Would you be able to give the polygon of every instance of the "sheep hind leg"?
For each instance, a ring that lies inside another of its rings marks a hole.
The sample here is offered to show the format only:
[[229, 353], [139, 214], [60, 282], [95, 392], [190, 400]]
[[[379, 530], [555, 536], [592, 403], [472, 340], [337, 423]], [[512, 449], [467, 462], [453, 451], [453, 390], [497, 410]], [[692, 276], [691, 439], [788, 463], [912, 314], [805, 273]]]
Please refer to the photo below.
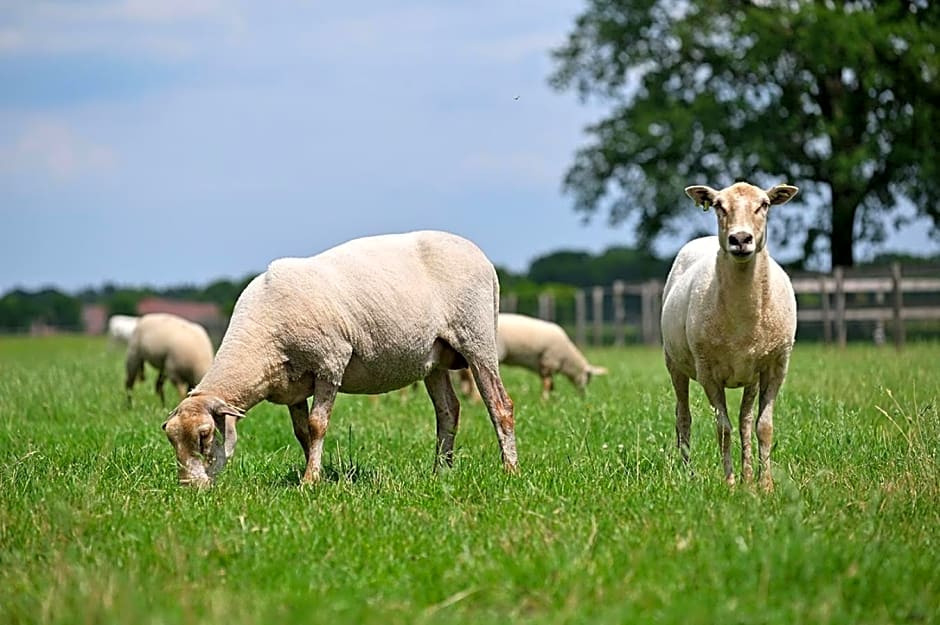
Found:
[[757, 383], [745, 387], [742, 396], [739, 417], [739, 431], [741, 443], [742, 471], [742, 481], [750, 484], [753, 480], [752, 455], [752, 433], [754, 401], [757, 395], [758, 387]]
[[321, 476], [323, 441], [326, 432], [338, 389], [338, 385], [324, 379], [316, 379], [314, 387], [314, 397], [308, 419], [308, 429], [310, 445], [306, 468], [302, 481], [305, 485], [318, 482]]
[[163, 370], [159, 370], [155, 383], [155, 392], [160, 397], [161, 405], [165, 406], [165, 402], [164, 385], [166, 380], [166, 376]]
[[498, 373], [498, 366], [488, 367], [482, 367], [470, 362], [470, 368], [481, 396], [493, 423], [501, 450], [503, 464], [505, 469], [510, 472], [516, 472], [518, 465], [514, 427], [514, 408], [512, 400], [506, 391]]
[[725, 480], [730, 485], [735, 485], [735, 479], [731, 451], [732, 427], [727, 412], [725, 389], [719, 384], [711, 382], [703, 384], [706, 394], [715, 413], [717, 437], [721, 455]]
[[453, 388], [449, 372], [445, 369], [435, 369], [425, 378], [424, 383], [435, 410], [437, 429], [437, 447], [435, 453], [434, 471], [438, 471], [442, 467], [450, 467], [453, 463], [453, 450], [455, 436], [458, 428], [460, 405]]
[[127, 404], [129, 408], [132, 404], [132, 391], [138, 377], [142, 378], [143, 374], [143, 363], [141, 362], [129, 361], [126, 365], [126, 371], [125, 388]]
[[760, 391], [757, 424], [758, 452], [760, 461], [760, 473], [759, 484], [764, 490], [769, 492], [773, 490], [773, 481], [771, 467], [771, 452], [773, 441], [773, 410], [776, 396], [782, 384], [783, 376], [767, 376], [761, 374]]
[[675, 410], [677, 447], [680, 451], [684, 462], [688, 464], [690, 460], [690, 441], [691, 415], [689, 405], [689, 377], [669, 368], [671, 378], [676, 398], [676, 406]]
[[310, 454], [310, 433], [308, 421], [309, 415], [309, 410], [307, 400], [303, 400], [288, 407], [292, 422], [294, 435], [300, 444], [303, 450], [305, 463], [309, 460]]

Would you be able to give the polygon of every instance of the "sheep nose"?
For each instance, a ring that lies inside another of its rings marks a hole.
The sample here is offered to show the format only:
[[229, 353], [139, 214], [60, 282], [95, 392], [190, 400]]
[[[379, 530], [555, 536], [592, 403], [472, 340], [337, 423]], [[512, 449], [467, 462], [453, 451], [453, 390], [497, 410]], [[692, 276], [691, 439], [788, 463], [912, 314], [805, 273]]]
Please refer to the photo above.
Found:
[[754, 239], [752, 234], [745, 231], [739, 231], [728, 235], [728, 242], [730, 247], [739, 249], [752, 244]]

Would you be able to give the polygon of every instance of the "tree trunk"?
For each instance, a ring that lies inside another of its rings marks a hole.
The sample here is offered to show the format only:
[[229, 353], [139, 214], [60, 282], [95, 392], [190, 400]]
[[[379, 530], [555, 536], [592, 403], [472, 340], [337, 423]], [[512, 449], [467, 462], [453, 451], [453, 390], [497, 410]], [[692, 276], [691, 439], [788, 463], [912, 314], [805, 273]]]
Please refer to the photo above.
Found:
[[847, 267], [854, 266], [854, 223], [857, 210], [857, 206], [854, 200], [854, 194], [849, 192], [841, 193], [832, 187], [832, 201], [833, 199], [831, 220], [832, 226], [830, 235], [831, 253], [831, 264], [833, 268], [838, 266]]

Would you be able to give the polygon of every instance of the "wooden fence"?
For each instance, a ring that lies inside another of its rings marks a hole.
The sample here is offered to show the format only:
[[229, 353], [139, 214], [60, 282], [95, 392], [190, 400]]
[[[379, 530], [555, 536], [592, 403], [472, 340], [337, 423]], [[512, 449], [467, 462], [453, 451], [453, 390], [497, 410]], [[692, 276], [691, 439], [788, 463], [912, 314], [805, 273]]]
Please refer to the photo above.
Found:
[[[906, 325], [912, 322], [926, 322], [929, 333], [940, 337], [940, 268], [917, 267], [903, 270], [898, 263], [881, 269], [848, 270], [838, 267], [830, 274], [798, 274], [791, 278], [798, 302], [798, 335], [844, 346], [849, 339], [849, 326], [855, 324], [855, 338], [863, 337], [880, 344], [891, 338], [898, 349], [902, 347], [906, 339]], [[564, 314], [560, 314], [558, 298], [548, 291], [539, 294], [534, 314], [541, 318], [555, 321], [568, 328], [579, 345], [624, 345], [630, 342], [654, 345], [661, 343], [660, 318], [664, 283], [658, 279], [642, 283], [616, 281], [609, 286], [598, 286], [575, 290], [573, 298], [573, 312], [569, 303]], [[520, 312], [518, 296], [508, 292], [502, 299], [501, 311]]]

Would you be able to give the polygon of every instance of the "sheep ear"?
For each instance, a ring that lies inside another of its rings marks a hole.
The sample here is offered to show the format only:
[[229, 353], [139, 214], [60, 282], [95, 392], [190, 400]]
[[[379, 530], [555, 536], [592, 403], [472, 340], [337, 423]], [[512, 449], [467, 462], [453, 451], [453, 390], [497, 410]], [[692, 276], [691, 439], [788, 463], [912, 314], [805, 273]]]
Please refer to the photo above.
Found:
[[784, 184], [780, 184], [771, 188], [766, 191], [772, 205], [781, 205], [786, 203], [798, 194], [799, 191], [798, 187]]
[[686, 194], [695, 202], [697, 206], [701, 206], [704, 210], [708, 210], [709, 206], [714, 202], [714, 199], [718, 192], [714, 189], [705, 185], [694, 185], [685, 188]]
[[239, 420], [244, 417], [244, 413], [232, 406], [219, 399], [215, 398], [209, 406], [209, 410], [215, 420], [219, 420], [224, 417], [230, 417]]
[[244, 413], [220, 400], [212, 406], [212, 415], [218, 429], [224, 433], [224, 444], [225, 458], [228, 459], [233, 455], [237, 440], [237, 434], [236, 425], [237, 421], [244, 417]]

